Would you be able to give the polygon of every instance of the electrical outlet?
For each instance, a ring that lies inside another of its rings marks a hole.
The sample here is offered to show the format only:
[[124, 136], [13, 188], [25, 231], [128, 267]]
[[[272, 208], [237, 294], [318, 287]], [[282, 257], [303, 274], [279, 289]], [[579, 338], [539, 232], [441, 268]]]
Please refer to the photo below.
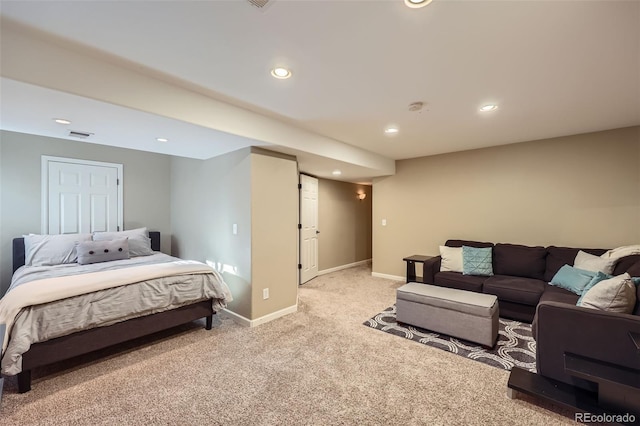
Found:
[[237, 223], [236, 225], [235, 222], [232, 226], [232, 231], [233, 235], [237, 235], [238, 231]]
[[265, 288], [264, 290], [263, 288], [263, 300], [265, 300], [269, 298], [269, 288]]
[[386, 219], [382, 219], [381, 224], [383, 225], [381, 226], [385, 226], [387, 225], [387, 221]]

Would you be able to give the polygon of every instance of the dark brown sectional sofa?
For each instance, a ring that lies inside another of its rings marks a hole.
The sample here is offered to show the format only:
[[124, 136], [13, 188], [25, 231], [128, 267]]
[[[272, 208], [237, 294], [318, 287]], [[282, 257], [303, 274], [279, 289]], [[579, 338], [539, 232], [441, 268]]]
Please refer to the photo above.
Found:
[[[520, 245], [458, 240], [448, 240], [445, 245], [451, 247], [493, 247], [493, 277], [464, 275], [457, 272], [440, 272], [441, 257], [435, 257], [424, 264], [424, 283], [496, 295], [499, 303], [500, 316], [533, 323], [532, 331], [536, 342], [536, 358], [538, 373], [543, 376], [595, 392], [598, 386], [596, 382], [585, 380], [569, 373], [566, 366], [567, 356], [576, 357], [596, 371], [607, 365], [616, 377], [623, 377], [629, 394], [627, 398], [639, 398], [640, 388], [640, 285], [637, 290], [637, 301], [632, 314], [622, 314], [575, 306], [579, 296], [549, 283], [558, 270], [565, 264], [572, 265], [579, 249], [594, 255], [601, 255], [606, 249], [594, 249], [559, 247], [533, 247]], [[640, 255], [632, 255], [619, 259], [612, 274], [619, 275], [627, 272], [633, 277], [640, 277]]]
[[[579, 296], [561, 288], [549, 285], [549, 282], [564, 264], [572, 265], [579, 250], [595, 255], [602, 255], [607, 249], [529, 246], [510, 244], [457, 240], [449, 240], [444, 244], [449, 247], [459, 247], [466, 246], [482, 248], [493, 247], [493, 269], [494, 275], [489, 277], [468, 275], [456, 272], [440, 272], [440, 256], [435, 257], [424, 263], [424, 282], [441, 286], [496, 295], [499, 302], [500, 316], [526, 322], [533, 322], [537, 306], [542, 302], [559, 302], [575, 306]], [[640, 255], [632, 255], [621, 259], [616, 265], [613, 275], [618, 275], [628, 271], [632, 277], [640, 277]], [[640, 315], [640, 302], [636, 302], [634, 315]], [[640, 288], [638, 294], [640, 300]]]

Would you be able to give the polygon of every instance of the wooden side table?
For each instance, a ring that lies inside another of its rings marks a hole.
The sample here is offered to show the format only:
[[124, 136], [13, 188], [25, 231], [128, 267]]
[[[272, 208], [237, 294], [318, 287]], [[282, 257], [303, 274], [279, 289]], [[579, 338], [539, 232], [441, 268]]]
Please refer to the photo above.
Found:
[[422, 263], [424, 267], [424, 262], [428, 260], [433, 258], [433, 256], [413, 255], [402, 259], [406, 262], [406, 283], [413, 282], [419, 282], [424, 283], [424, 277], [416, 277], [415, 263]]

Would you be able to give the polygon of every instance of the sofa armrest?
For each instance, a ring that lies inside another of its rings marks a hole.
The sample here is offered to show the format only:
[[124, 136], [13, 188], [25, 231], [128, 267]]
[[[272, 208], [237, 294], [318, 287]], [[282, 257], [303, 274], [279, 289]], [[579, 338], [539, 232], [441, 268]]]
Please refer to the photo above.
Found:
[[[565, 354], [573, 354], [634, 372], [640, 377], [640, 352], [638, 340], [640, 336], [640, 316], [608, 312], [557, 302], [543, 302], [538, 305], [536, 315], [537, 326], [536, 347], [536, 360], [538, 373], [544, 376], [594, 391], [594, 384], [569, 375], [566, 371], [565, 362]], [[636, 385], [640, 388], [640, 382]]]
[[440, 271], [441, 260], [441, 256], [436, 256], [424, 262], [423, 267], [423, 282], [427, 284], [435, 284], [435, 274]]

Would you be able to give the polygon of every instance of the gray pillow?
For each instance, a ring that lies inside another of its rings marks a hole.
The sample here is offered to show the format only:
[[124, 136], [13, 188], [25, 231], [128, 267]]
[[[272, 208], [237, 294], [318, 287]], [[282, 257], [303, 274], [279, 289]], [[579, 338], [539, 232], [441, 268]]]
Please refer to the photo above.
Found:
[[48, 266], [71, 263], [75, 263], [77, 260], [76, 245], [81, 242], [91, 240], [91, 234], [67, 234], [45, 235], [30, 234], [28, 235], [23, 235], [25, 248], [25, 266]]
[[629, 274], [627, 273], [608, 279], [599, 282], [584, 293], [578, 305], [579, 306], [614, 312], [630, 314], [633, 310], [636, 302], [636, 291], [635, 284], [633, 283]]
[[129, 254], [128, 237], [103, 241], [88, 241], [79, 243], [76, 248], [78, 256], [78, 263], [82, 265], [103, 262], [127, 259], [131, 256]]
[[93, 241], [103, 241], [112, 240], [117, 238], [128, 237], [129, 249], [129, 254], [131, 257], [152, 255], [154, 252], [151, 248], [151, 241], [148, 236], [147, 227], [131, 230], [116, 232], [99, 232], [93, 234]]

